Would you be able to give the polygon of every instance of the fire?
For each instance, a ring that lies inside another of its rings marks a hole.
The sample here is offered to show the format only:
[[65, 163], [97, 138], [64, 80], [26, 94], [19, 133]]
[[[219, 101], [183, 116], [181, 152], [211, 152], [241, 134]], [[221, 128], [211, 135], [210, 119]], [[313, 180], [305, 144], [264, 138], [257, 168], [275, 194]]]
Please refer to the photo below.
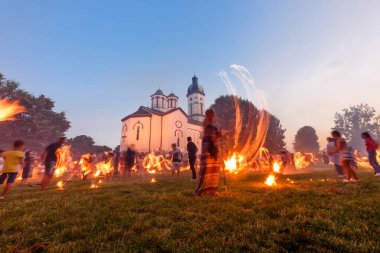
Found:
[[312, 153], [308, 153], [296, 152], [294, 155], [294, 163], [297, 170], [301, 169], [306, 168], [311, 165], [316, 161], [316, 158], [314, 154]]
[[280, 173], [281, 166], [280, 165], [278, 162], [275, 162], [273, 165], [273, 172], [278, 173]]
[[102, 175], [106, 176], [111, 174], [112, 173], [114, 169], [113, 164], [113, 158], [110, 158], [105, 161], [96, 163], [95, 168], [96, 166], [96, 172], [94, 173], [94, 177], [98, 177], [98, 176]]
[[276, 161], [273, 165], [273, 171], [266, 179], [265, 184], [268, 186], [275, 186], [277, 185], [276, 180], [276, 174], [280, 173], [280, 169], [281, 167], [279, 163], [277, 162]]
[[244, 159], [245, 158], [241, 155], [236, 154], [238, 153], [234, 153], [229, 159], [224, 161], [225, 167], [225, 168], [228, 172], [236, 174], [240, 171], [242, 167], [241, 165]]
[[95, 184], [91, 184], [90, 188], [93, 189], [97, 188], [99, 187]]
[[275, 175], [272, 174], [268, 176], [265, 182], [266, 185], [269, 186], [273, 186], [277, 185], [276, 183], [276, 179]]
[[[231, 95], [233, 95], [236, 115], [235, 122], [234, 137], [233, 135], [234, 144], [231, 150], [235, 152], [234, 154], [227, 156], [229, 158], [225, 161], [226, 169], [229, 171], [236, 174], [243, 169], [235, 164], [239, 163], [243, 163], [247, 164], [252, 161], [256, 161], [260, 154], [260, 151], [264, 144], [266, 137], [270, 121], [270, 115], [266, 108], [267, 108], [266, 98], [261, 90], [258, 90], [254, 83], [254, 80], [250, 73], [245, 67], [234, 64], [231, 66], [232, 72], [242, 83], [249, 101], [257, 101], [258, 110], [250, 103], [248, 110], [247, 122], [243, 122], [242, 108], [240, 108], [239, 99], [237, 94], [235, 85], [232, 82], [227, 73], [223, 71], [219, 74], [225, 84]], [[243, 130], [248, 131], [243, 143], [241, 140], [241, 134]], [[235, 157], [237, 152], [238, 154], [236, 159]]]
[[145, 156], [142, 162], [142, 166], [146, 169], [148, 173], [153, 174], [154, 174], [158, 171], [162, 171], [164, 168], [166, 169], [171, 167], [171, 161], [168, 159], [167, 159], [162, 155], [157, 154], [157, 152], [153, 151], [152, 152]]
[[55, 168], [55, 172], [54, 172], [56, 177], [60, 177], [70, 170], [72, 163], [72, 159], [71, 148], [72, 147], [64, 145], [66, 146], [63, 146], [56, 151], [57, 158], [57, 162]]
[[152, 178], [151, 183], [156, 183], [157, 182], [155, 178]]
[[60, 181], [58, 181], [56, 185], [58, 188], [58, 190], [63, 190], [64, 184], [62, 180]]
[[83, 154], [79, 162], [79, 165], [81, 165], [81, 169], [83, 176], [85, 176], [91, 173], [92, 169], [92, 165], [90, 161], [91, 159], [91, 154], [85, 154], [84, 156]]
[[15, 120], [15, 115], [25, 112], [25, 108], [24, 107], [20, 105], [18, 101], [12, 102], [9, 101], [5, 99], [0, 99], [0, 121], [10, 121]]

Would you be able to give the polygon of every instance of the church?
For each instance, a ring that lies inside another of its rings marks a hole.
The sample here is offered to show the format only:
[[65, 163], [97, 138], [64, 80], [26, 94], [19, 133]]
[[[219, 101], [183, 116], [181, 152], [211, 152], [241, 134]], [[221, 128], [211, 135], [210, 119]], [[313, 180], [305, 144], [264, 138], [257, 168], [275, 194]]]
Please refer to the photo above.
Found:
[[122, 119], [122, 126], [120, 150], [123, 151], [132, 145], [136, 148], [138, 152], [150, 152], [154, 150], [167, 151], [171, 151], [171, 146], [174, 142], [182, 150], [186, 150], [187, 144], [187, 137], [191, 137], [196, 145], [200, 148], [203, 129], [202, 125], [205, 115], [205, 93], [203, 88], [198, 82], [198, 77], [194, 75], [191, 84], [187, 90], [188, 114], [179, 106], [179, 97], [172, 93], [166, 96], [160, 88], [150, 97], [151, 107], [140, 106], [137, 111], [127, 116]]

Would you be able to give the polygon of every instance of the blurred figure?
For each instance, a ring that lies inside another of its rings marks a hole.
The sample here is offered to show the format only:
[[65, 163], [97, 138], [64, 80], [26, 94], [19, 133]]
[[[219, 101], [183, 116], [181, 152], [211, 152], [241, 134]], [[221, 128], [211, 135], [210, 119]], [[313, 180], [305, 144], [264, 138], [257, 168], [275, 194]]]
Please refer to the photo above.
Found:
[[31, 178], [31, 173], [32, 175], [31, 169], [32, 171], [32, 166], [33, 158], [30, 151], [26, 151], [28, 152], [25, 152], [25, 164], [23, 168], [22, 175], [22, 179], [20, 185], [26, 185], [28, 177], [29, 178]]
[[380, 166], [378, 163], [377, 159], [377, 155], [376, 151], [379, 147], [379, 143], [372, 138], [368, 132], [363, 132], [361, 135], [361, 137], [365, 140], [365, 144], [367, 149], [368, 155], [368, 159], [370, 164], [373, 168], [375, 171], [375, 176], [380, 176]]
[[0, 150], [0, 173], [1, 173], [3, 168], [4, 162], [4, 158], [2, 156], [4, 152], [4, 150]]
[[0, 176], [0, 185], [2, 185], [7, 178], [7, 182], [4, 188], [2, 195], [0, 199], [5, 199], [6, 195], [16, 180], [19, 169], [23, 167], [25, 165], [24, 162], [25, 153], [22, 151], [24, 146], [24, 142], [20, 140], [16, 140], [18, 141], [15, 141], [13, 146], [13, 150], [9, 151], [3, 153], [4, 163], [2, 174]]
[[41, 190], [46, 190], [54, 174], [55, 168], [57, 161], [57, 153], [56, 155], [57, 150], [63, 146], [66, 140], [65, 136], [58, 139], [58, 141], [47, 146], [44, 152], [42, 153], [41, 158], [44, 162], [45, 167], [45, 171], [44, 176], [41, 183]]
[[188, 137], [187, 139], [188, 143], [187, 145], [188, 157], [189, 161], [190, 169], [192, 172], [192, 181], [196, 180], [197, 178], [195, 166], [196, 159], [196, 155], [198, 151], [198, 149], [194, 142], [193, 142], [191, 137]]
[[182, 154], [180, 150], [177, 147], [175, 143], [174, 143], [170, 146], [172, 146], [172, 150], [170, 153], [171, 158], [172, 162], [172, 167], [171, 172], [173, 177], [175, 173], [176, 172], [177, 172], [177, 176], [179, 176], [180, 172], [181, 165], [182, 161]]
[[126, 176], [130, 176], [133, 168], [136, 165], [137, 153], [133, 148], [133, 145], [132, 147], [128, 147], [126, 152], [125, 153], [125, 164], [123, 172], [123, 176], [126, 177]]
[[329, 161], [333, 164], [334, 164], [335, 169], [338, 176], [339, 177], [344, 177], [344, 173], [343, 168], [340, 163], [339, 155], [336, 144], [334, 138], [330, 137], [328, 137], [327, 140], [327, 147], [326, 145], [327, 154], [329, 157]]
[[204, 122], [204, 135], [202, 141], [201, 157], [200, 170], [200, 179], [197, 187], [193, 195], [201, 195], [205, 194], [218, 195], [219, 180], [220, 174], [220, 170], [219, 151], [217, 145], [217, 140], [221, 137], [221, 133], [215, 125], [215, 114], [214, 110], [210, 109], [206, 111], [206, 116]]
[[351, 151], [348, 146], [344, 138], [342, 138], [340, 132], [335, 130], [336, 131], [332, 131], [332, 137], [335, 141], [335, 142], [337, 149], [335, 153], [339, 153], [340, 162], [344, 170], [345, 174], [347, 178], [343, 181], [346, 182], [354, 182], [358, 181], [358, 178], [356, 174], [351, 165], [351, 164], [354, 159], [354, 158]]
[[119, 168], [120, 158], [120, 154], [119, 150], [114, 151], [116, 152], [114, 160], [114, 174], [116, 177], [119, 173]]

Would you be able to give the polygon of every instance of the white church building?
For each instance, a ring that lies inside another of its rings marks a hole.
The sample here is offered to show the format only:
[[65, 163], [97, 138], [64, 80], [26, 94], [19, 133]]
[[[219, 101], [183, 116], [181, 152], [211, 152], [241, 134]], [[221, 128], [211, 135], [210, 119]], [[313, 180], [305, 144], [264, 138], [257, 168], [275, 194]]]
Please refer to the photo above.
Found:
[[194, 75], [192, 82], [187, 91], [188, 113], [179, 107], [179, 99], [173, 92], [166, 96], [160, 88], [150, 97], [151, 103], [150, 107], [141, 106], [137, 111], [127, 116], [122, 119], [122, 126], [120, 150], [123, 151], [128, 147], [134, 145], [138, 152], [150, 152], [154, 150], [170, 151], [172, 143], [176, 143], [179, 148], [185, 150], [187, 145], [187, 137], [191, 137], [196, 145], [200, 148], [203, 129], [202, 124], [205, 112], [205, 95], [203, 87], [198, 82], [198, 77]]

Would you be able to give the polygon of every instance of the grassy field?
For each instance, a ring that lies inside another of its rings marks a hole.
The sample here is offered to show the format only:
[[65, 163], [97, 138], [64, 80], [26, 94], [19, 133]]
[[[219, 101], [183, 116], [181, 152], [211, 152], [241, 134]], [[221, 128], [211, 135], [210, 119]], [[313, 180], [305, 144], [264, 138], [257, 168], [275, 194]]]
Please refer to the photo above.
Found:
[[[0, 202], [0, 252], [27, 252], [45, 245], [47, 252], [247, 252], [380, 252], [380, 178], [375, 178], [372, 173], [364, 172], [359, 173], [361, 181], [357, 183], [344, 184], [336, 178], [334, 172], [331, 170], [314, 172], [309, 174], [281, 176], [276, 187], [270, 188], [263, 184], [266, 175], [256, 175], [252, 174], [229, 176], [228, 193], [223, 192], [219, 197], [193, 197], [191, 193], [197, 184], [189, 181], [190, 173], [185, 173], [179, 178], [172, 178], [169, 174], [155, 175], [157, 182], [152, 185], [150, 176], [127, 179], [116, 178], [102, 183], [99, 188], [91, 189], [89, 183], [77, 181], [69, 182], [63, 191], [53, 189], [41, 193], [37, 187], [24, 187], [14, 186], [7, 200]], [[294, 181], [293, 185], [287, 178]]]

